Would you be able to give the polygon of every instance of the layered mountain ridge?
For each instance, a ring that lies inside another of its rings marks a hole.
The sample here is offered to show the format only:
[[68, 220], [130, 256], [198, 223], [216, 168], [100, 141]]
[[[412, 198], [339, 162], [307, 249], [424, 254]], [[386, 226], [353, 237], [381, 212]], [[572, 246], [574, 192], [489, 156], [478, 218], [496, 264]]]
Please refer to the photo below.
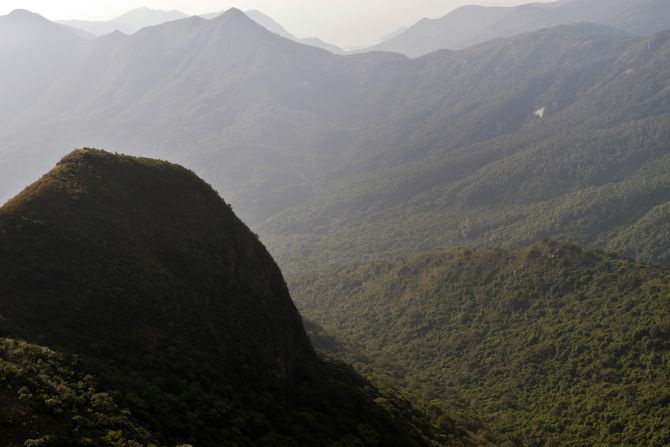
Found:
[[[69, 51], [77, 56], [65, 71], [53, 70], [48, 87], [13, 79], [16, 90], [34, 92], [33, 101], [19, 101], [14, 109], [0, 111], [10, 117], [0, 128], [2, 189], [7, 195], [59, 158], [65, 148], [88, 145], [117, 148], [127, 153], [167, 158], [190, 166], [224, 193], [239, 214], [259, 232], [284, 268], [294, 269], [326, 261], [344, 261], [391, 254], [401, 254], [465, 244], [523, 244], [547, 235], [618, 251], [647, 262], [668, 263], [665, 236], [648, 230], [648, 222], [663, 221], [667, 199], [664, 167], [668, 116], [668, 32], [641, 39], [604, 26], [584, 23], [562, 26], [490, 42], [458, 52], [440, 51], [418, 59], [380, 52], [342, 57], [292, 42], [264, 29], [237, 11], [209, 21], [191, 18], [149, 28], [130, 36], [110, 35]], [[636, 241], [632, 234], [647, 234], [645, 241]], [[11, 166], [25, 166], [19, 173]]]
[[405, 31], [365, 51], [388, 51], [397, 52], [413, 57], [418, 57], [440, 49], [459, 50], [494, 39], [561, 25], [567, 25], [583, 22], [589, 22], [616, 28], [634, 35], [647, 36], [670, 28], [670, 6], [662, 0], [641, 0], [633, 2], [626, 0], [579, 0], [575, 1], [556, 1], [545, 3], [533, 3], [509, 7], [463, 6], [438, 19], [423, 19]]
[[[23, 10], [0, 18], [0, 201], [6, 200], [47, 169], [51, 171], [0, 207], [0, 445], [140, 447], [171, 446], [529, 446], [670, 445], [670, 344], [670, 230], [670, 34], [665, 0], [566, 0], [511, 8], [463, 7], [441, 20], [424, 21], [390, 39], [407, 45], [409, 55], [380, 51], [343, 56], [304, 44], [268, 17], [235, 9], [208, 17], [185, 17], [146, 27], [149, 15], [167, 21], [163, 11], [138, 11], [125, 18], [143, 29], [93, 38]], [[291, 290], [309, 321], [304, 325], [271, 251], [290, 279]], [[109, 147], [135, 156], [84, 149], [65, 155], [73, 147]], [[391, 388], [396, 385], [413, 398], [412, 404]], [[167, 159], [193, 168], [194, 172], [158, 159]]]
[[[144, 28], [158, 25], [177, 20], [186, 19], [188, 15], [178, 10], [166, 11], [147, 8], [139, 8], [108, 21], [63, 20], [56, 22], [78, 32], [83, 38], [93, 38], [116, 32], [121, 32], [125, 34], [132, 34]], [[336, 54], [344, 52], [335, 45], [329, 44], [317, 38], [297, 38], [272, 18], [257, 10], [249, 10], [244, 13], [251, 19], [268, 30], [282, 37], [308, 45], [327, 50]], [[226, 13], [223, 10], [212, 13], [197, 16], [207, 19], [212, 19]]]

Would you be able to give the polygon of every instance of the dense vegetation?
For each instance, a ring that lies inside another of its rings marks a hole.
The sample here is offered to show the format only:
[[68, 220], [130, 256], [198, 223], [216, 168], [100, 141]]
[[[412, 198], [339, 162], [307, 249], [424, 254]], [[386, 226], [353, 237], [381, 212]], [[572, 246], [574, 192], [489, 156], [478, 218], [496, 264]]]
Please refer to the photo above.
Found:
[[[550, 241], [510, 251], [547, 236], [613, 251], [650, 264], [670, 265], [670, 31], [643, 39], [590, 23], [562, 26], [484, 44], [458, 52], [441, 51], [416, 59], [381, 53], [341, 57], [277, 37], [235, 10], [209, 21], [191, 18], [150, 28], [128, 37], [118, 33], [87, 42], [38, 16], [19, 11], [0, 20], [0, 113], [0, 199], [76, 144], [95, 144], [185, 162], [222, 191], [267, 243], [283, 267], [291, 272], [302, 310], [318, 324], [309, 330], [322, 349], [348, 360], [382, 383], [398, 384], [425, 403], [420, 410], [389, 390], [376, 388], [339, 362], [322, 362], [314, 352], [277, 266], [257, 239], [208, 185], [189, 171], [167, 163], [84, 150], [67, 157], [54, 170], [0, 209], [0, 310], [2, 403], [0, 443], [63, 445], [301, 445], [406, 445], [487, 443], [476, 415], [521, 446], [662, 445], [670, 443], [668, 271]], [[504, 247], [431, 253], [406, 259], [364, 262], [464, 245]], [[19, 427], [15, 421], [26, 416], [36, 423]]]
[[[312, 200], [265, 222], [258, 229], [285, 270], [297, 271], [310, 265], [374, 258], [384, 255], [401, 255], [465, 245], [520, 246], [548, 236], [618, 252], [648, 263], [669, 264], [667, 232], [653, 231], [653, 226], [668, 221], [670, 114], [670, 34], [665, 33], [644, 41], [631, 42], [608, 30], [584, 25], [551, 29], [442, 56], [436, 54], [417, 60], [432, 66], [441, 58], [449, 62], [439, 70], [449, 75], [444, 101], [432, 98], [429, 89], [419, 96], [435, 108], [430, 118], [405, 121], [388, 130], [404, 147], [366, 157], [354, 171], [341, 170], [335, 178], [325, 178]], [[532, 115], [541, 109], [543, 116]]]
[[[0, 337], [0, 442], [5, 447], [36, 446], [156, 447], [163, 444], [161, 434], [144, 428], [131, 410], [141, 403], [142, 411], [160, 410], [168, 396], [158, 387], [168, 378], [160, 378], [150, 381], [137, 372], [124, 381], [114, 373], [105, 372], [98, 377], [115, 380], [116, 388], [109, 391], [102, 391], [97, 379], [78, 356], [62, 354], [47, 347], [29, 344], [19, 340]], [[479, 445], [474, 435], [456, 427], [450, 420], [439, 429], [427, 426], [425, 414], [418, 411], [404, 398], [391, 389], [380, 391], [358, 377], [344, 364], [332, 362], [319, 371], [331, 382], [319, 384], [320, 389], [305, 389], [302, 398], [312, 400], [327, 399], [329, 404], [349, 412], [335, 418], [330, 409], [302, 409], [291, 430], [301, 430], [305, 433], [292, 435], [272, 433], [263, 414], [237, 407], [227, 424], [234, 431], [211, 445], [268, 445], [321, 445], [322, 440], [341, 438], [333, 446], [366, 445], [386, 445], [387, 440], [376, 432], [375, 423], [391, 418], [383, 423], [396, 425], [406, 432], [426, 430], [434, 440], [433, 445]], [[211, 403], [205, 391], [193, 389], [189, 405], [172, 416], [172, 423], [185, 416], [192, 426], [184, 429], [195, 433], [200, 430], [198, 420]], [[128, 399], [128, 391], [140, 385], [150, 387], [142, 396], [143, 402], [138, 395], [123, 408], [116, 401]], [[401, 434], [396, 445], [424, 445], [422, 441], [411, 442]], [[345, 419], [358, 416], [357, 426]], [[361, 405], [376, 409], [367, 415]], [[467, 428], [481, 431], [481, 426], [469, 424]], [[195, 434], [189, 437], [195, 443], [199, 435]], [[309, 422], [318, 425], [298, 427]], [[213, 415], [209, 414], [206, 421], [212, 421]], [[218, 405], [226, 405], [223, 399]], [[264, 431], [263, 438], [256, 439]], [[265, 400], [264, 405], [273, 405]]]
[[[184, 168], [164, 162], [121, 156], [94, 150], [79, 150], [66, 157], [49, 173], [0, 209], [0, 303], [2, 347], [0, 351], [0, 398], [8, 404], [0, 415], [0, 444], [53, 445], [171, 445], [187, 443], [199, 446], [418, 445], [475, 443], [463, 429], [436, 430], [416, 408], [394, 393], [379, 391], [345, 365], [321, 361], [314, 352], [277, 266], [256, 237], [242, 224], [213, 189]], [[31, 423], [16, 422], [26, 416]]]
[[479, 248], [424, 254], [405, 259], [361, 263], [297, 275], [290, 279], [293, 296], [304, 315], [322, 325], [328, 333], [345, 343], [343, 348], [316, 336], [315, 343], [336, 354], [348, 358], [369, 374], [386, 376], [425, 401], [444, 408], [455, 407], [476, 413], [518, 445], [586, 447], [596, 445], [615, 445], [660, 447], [670, 444], [670, 271], [556, 242], [546, 241], [513, 251]]
[[71, 445], [140, 447], [150, 445], [153, 439], [149, 432], [133, 422], [129, 410], [120, 408], [109, 393], [101, 392], [92, 376], [80, 373], [77, 358], [64, 355], [42, 346], [31, 345], [17, 340], [2, 338], [0, 344], [0, 440], [3, 446], [22, 446]]

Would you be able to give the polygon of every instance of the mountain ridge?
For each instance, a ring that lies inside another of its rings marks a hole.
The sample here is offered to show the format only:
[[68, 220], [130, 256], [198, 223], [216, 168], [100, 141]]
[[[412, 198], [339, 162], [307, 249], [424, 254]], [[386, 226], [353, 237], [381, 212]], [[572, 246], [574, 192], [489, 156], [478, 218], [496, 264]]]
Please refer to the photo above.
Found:
[[[166, 158], [191, 166], [226, 195], [241, 216], [259, 232], [285, 269], [300, 269], [302, 263], [321, 263], [317, 253], [326, 251], [335, 262], [427, 250], [471, 243], [513, 245], [550, 235], [600, 247], [610, 244], [647, 262], [668, 262], [665, 254], [643, 248], [630, 237], [619, 237], [652, 209], [663, 212], [664, 173], [652, 165], [664, 162], [663, 140], [667, 125], [667, 32], [643, 39], [593, 24], [567, 25], [490, 42], [459, 52], [440, 51], [418, 59], [380, 52], [342, 57], [292, 42], [244, 21], [245, 36], [218, 22], [188, 19], [146, 29], [134, 35], [94, 39], [49, 89], [27, 84], [25, 90], [40, 95], [33, 101], [19, 101], [0, 130], [4, 161], [0, 166], [5, 194], [60, 156], [60, 149], [87, 145], [117, 148], [128, 153]], [[11, 168], [13, 162], [26, 167], [20, 173]], [[533, 181], [529, 173], [546, 178], [544, 182]]]
[[[166, 11], [147, 8], [137, 8], [108, 21], [62, 20], [55, 22], [81, 33], [80, 37], [88, 39], [99, 37], [117, 31], [126, 34], [133, 34], [147, 27], [160, 25], [171, 21], [187, 19], [189, 15], [177, 10]], [[257, 10], [250, 10], [243, 13], [254, 21], [270, 31], [283, 37], [306, 45], [324, 49], [336, 54], [344, 54], [343, 50], [336, 46], [325, 42], [317, 38], [298, 38], [288, 32], [285, 28], [270, 17]], [[208, 20], [215, 19], [235, 7], [229, 10], [197, 15]]]
[[134, 9], [123, 14], [108, 21], [65, 20], [61, 20], [56, 22], [57, 23], [79, 29], [95, 37], [111, 33], [115, 31], [119, 31], [125, 34], [132, 34], [147, 26], [153, 26], [172, 21], [188, 18], [187, 14], [177, 10], [165, 11], [143, 7]]
[[656, 0], [646, 0], [639, 2], [618, 1], [590, 0], [579, 0], [571, 2], [556, 1], [547, 3], [530, 3], [518, 6], [505, 7], [463, 6], [438, 19], [423, 19], [401, 34], [368, 49], [403, 53], [411, 57], [421, 56], [440, 49], [460, 50], [496, 38], [505, 37], [559, 25], [581, 22], [591, 22], [621, 29], [635, 35], [647, 36], [670, 28], [670, 8], [666, 3]]

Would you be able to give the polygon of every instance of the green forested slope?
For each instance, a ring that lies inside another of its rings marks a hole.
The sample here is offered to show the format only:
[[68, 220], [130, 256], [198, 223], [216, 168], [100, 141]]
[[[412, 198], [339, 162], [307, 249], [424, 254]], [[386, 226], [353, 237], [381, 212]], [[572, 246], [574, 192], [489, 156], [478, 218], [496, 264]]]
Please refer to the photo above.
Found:
[[43, 177], [0, 209], [0, 337], [0, 402], [0, 445], [115, 445], [173, 445], [185, 443], [201, 446], [297, 446], [348, 445], [411, 446], [477, 443], [465, 431], [452, 427], [451, 432], [437, 430], [410, 403], [394, 394], [383, 392], [353, 373], [346, 365], [321, 361], [314, 353], [280, 272], [263, 246], [234, 214], [213, 189], [188, 170], [165, 162], [117, 155], [89, 149], [74, 151]]
[[358, 346], [367, 356], [349, 356], [366, 372], [390, 377], [405, 389], [436, 405], [459, 407], [477, 414], [520, 446], [574, 446], [613, 445], [661, 447], [670, 443], [670, 270], [643, 266], [631, 261], [548, 240], [514, 251], [498, 249], [465, 249], [419, 255], [405, 259], [364, 263], [296, 275], [289, 280], [293, 295], [304, 316], [322, 325], [333, 337]]
[[150, 445], [154, 439], [153, 435], [133, 421], [129, 411], [119, 407], [111, 395], [100, 390], [94, 378], [80, 371], [76, 357], [64, 355], [46, 347], [28, 344], [17, 340], [2, 338], [0, 344], [0, 440], [3, 446], [31, 446], [54, 445], [89, 446], [117, 446], [138, 447]]
[[[352, 172], [342, 171], [340, 177], [325, 180], [311, 201], [270, 219], [258, 228], [285, 269], [298, 270], [312, 264], [375, 258], [381, 255], [402, 255], [460, 245], [481, 244], [519, 246], [548, 235], [627, 254], [647, 263], [668, 264], [666, 234], [642, 230], [650, 219], [665, 221], [670, 194], [669, 167], [670, 115], [670, 34], [664, 33], [629, 45], [601, 29], [583, 25], [552, 29], [451, 54], [446, 70], [454, 70], [452, 82], [477, 99], [482, 91], [490, 96], [463, 109], [456, 96], [450, 98], [450, 106], [444, 112], [437, 106], [431, 117], [405, 123], [415, 127], [408, 142], [400, 129], [395, 129], [402, 153], [391, 153], [390, 158], [370, 160]], [[505, 72], [498, 81], [488, 80], [485, 73], [499, 73], [495, 67], [503, 61], [530, 71], [526, 74]], [[443, 117], [441, 130], [428, 130], [437, 116]], [[426, 64], [437, 59], [437, 54], [422, 58]], [[543, 116], [532, 115], [542, 109]], [[450, 113], [459, 109], [461, 116]]]

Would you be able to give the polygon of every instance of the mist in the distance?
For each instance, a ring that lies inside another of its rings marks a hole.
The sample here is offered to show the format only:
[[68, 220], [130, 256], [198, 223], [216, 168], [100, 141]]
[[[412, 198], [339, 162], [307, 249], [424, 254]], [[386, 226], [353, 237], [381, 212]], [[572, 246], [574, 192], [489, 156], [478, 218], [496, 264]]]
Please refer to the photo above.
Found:
[[[466, 0], [328, 0], [286, 0], [280, 1], [262, 0], [121, 0], [112, 2], [104, 0], [62, 0], [57, 2], [50, 0], [9, 0], [0, 2], [0, 15], [6, 14], [15, 9], [27, 9], [40, 14], [52, 20], [71, 20], [108, 21], [136, 8], [143, 7], [165, 10], [179, 10], [189, 15], [210, 13], [236, 7], [244, 11], [257, 9], [271, 16], [298, 37], [316, 37], [344, 48], [365, 46], [377, 43], [384, 37], [403, 27], [409, 26], [425, 17], [441, 17], [457, 7], [472, 3]], [[505, 6], [523, 4], [523, 0], [486, 0], [477, 3], [494, 6]]]

